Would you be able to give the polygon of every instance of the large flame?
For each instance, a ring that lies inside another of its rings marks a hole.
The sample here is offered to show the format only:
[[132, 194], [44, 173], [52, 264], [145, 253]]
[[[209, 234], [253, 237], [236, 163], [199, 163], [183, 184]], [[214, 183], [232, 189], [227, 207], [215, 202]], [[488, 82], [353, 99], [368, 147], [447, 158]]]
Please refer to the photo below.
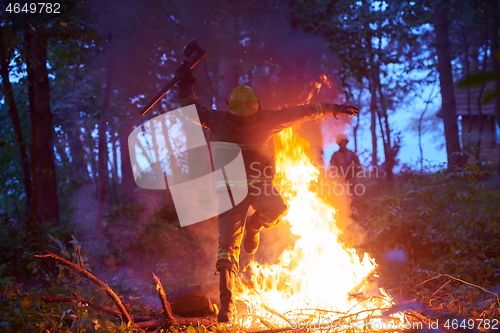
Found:
[[[262, 325], [285, 326], [293, 327], [300, 322], [317, 322], [330, 318], [337, 321], [341, 318], [348, 318], [346, 314], [361, 313], [354, 320], [358, 320], [381, 313], [377, 309], [390, 306], [393, 300], [383, 290], [373, 289], [379, 292], [377, 296], [369, 295], [359, 296], [376, 268], [376, 263], [368, 254], [358, 255], [354, 249], [347, 248], [338, 238], [342, 233], [336, 220], [342, 215], [337, 212], [343, 207], [333, 207], [324, 196], [319, 193], [313, 185], [325, 181], [324, 177], [306, 154], [309, 149], [309, 142], [289, 128], [281, 132], [277, 137], [279, 141], [276, 145], [276, 169], [275, 186], [279, 191], [289, 208], [281, 223], [289, 223], [291, 232], [299, 237], [292, 249], [283, 251], [276, 264], [261, 264], [254, 261], [250, 263], [251, 278], [253, 286], [245, 289], [239, 298], [245, 301], [248, 310], [246, 315], [240, 317], [241, 323], [246, 327]], [[322, 88], [320, 83], [312, 89]], [[330, 180], [330, 184], [325, 185], [333, 186], [334, 182]]]

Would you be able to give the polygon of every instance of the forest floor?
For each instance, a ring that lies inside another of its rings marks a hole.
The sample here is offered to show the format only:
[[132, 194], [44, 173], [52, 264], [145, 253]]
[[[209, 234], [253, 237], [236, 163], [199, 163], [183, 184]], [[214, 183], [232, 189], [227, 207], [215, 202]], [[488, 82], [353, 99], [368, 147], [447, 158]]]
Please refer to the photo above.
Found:
[[[78, 234], [61, 226], [46, 225], [32, 233], [24, 232], [22, 222], [3, 217], [1, 228], [0, 303], [0, 330], [4, 332], [80, 332], [101, 331], [124, 332], [141, 331], [77, 302], [63, 303], [44, 303], [42, 296], [70, 296], [75, 292], [108, 307], [114, 306], [105, 293], [85, 279], [52, 260], [34, 258], [34, 254], [50, 251], [84, 267], [110, 286], [122, 299], [129, 311], [137, 316], [159, 316], [162, 310], [151, 272], [159, 276], [167, 293], [191, 288], [200, 284], [216, 286], [219, 278], [215, 275], [215, 263], [217, 224], [212, 220], [187, 229], [176, 227], [164, 207], [156, 211], [139, 206], [117, 207], [108, 216], [112, 236], [105, 234], [106, 242], [79, 241]], [[472, 328], [483, 331], [500, 327], [500, 248], [498, 244], [500, 229], [500, 190], [493, 174], [476, 165], [471, 165], [458, 172], [429, 174], [401, 173], [393, 183], [369, 180], [365, 183], [367, 191], [362, 200], [353, 202], [353, 216], [366, 231], [367, 239], [357, 250], [369, 253], [379, 264], [379, 284], [397, 301], [400, 311], [412, 311], [431, 321], [439, 318], [472, 324]], [[257, 259], [262, 262], [271, 262], [291, 239], [275, 242], [288, 232], [284, 225], [263, 234], [262, 242], [267, 246]], [[171, 328], [175, 331], [206, 332], [207, 328], [195, 326]], [[398, 267], [394, 266], [394, 251], [404, 254], [404, 264]], [[242, 254], [242, 265], [255, 258]], [[218, 326], [208, 329], [217, 332], [228, 330]]]

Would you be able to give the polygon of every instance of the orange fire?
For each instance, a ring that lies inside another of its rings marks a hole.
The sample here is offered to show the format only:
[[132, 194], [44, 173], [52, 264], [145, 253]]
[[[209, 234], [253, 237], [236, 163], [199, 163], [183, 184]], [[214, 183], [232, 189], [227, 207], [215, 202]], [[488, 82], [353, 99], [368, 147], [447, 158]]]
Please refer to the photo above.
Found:
[[[249, 266], [253, 287], [245, 289], [239, 297], [247, 305], [247, 313], [239, 317], [240, 322], [244, 327], [257, 329], [263, 326], [322, 329], [327, 328], [328, 323], [337, 325], [338, 330], [344, 325], [353, 325], [361, 330], [366, 328], [367, 321], [373, 321], [374, 316], [380, 315], [380, 309], [391, 307], [392, 299], [383, 290], [370, 286], [372, 292], [367, 292], [369, 281], [377, 266], [374, 260], [366, 253], [361, 256], [341, 243], [339, 237], [342, 233], [337, 224], [337, 210], [343, 207], [334, 207], [311, 186], [321, 181], [321, 173], [306, 154], [309, 149], [309, 142], [296, 134], [291, 127], [278, 134], [279, 141], [276, 145], [276, 170], [275, 185], [284, 199], [289, 208], [281, 223], [289, 223], [293, 234], [300, 237], [291, 250], [283, 250], [277, 264], [263, 264], [253, 261]], [[312, 89], [320, 89], [322, 83], [317, 83]], [[323, 83], [329, 82], [324, 75]], [[355, 312], [360, 315], [351, 317]]]

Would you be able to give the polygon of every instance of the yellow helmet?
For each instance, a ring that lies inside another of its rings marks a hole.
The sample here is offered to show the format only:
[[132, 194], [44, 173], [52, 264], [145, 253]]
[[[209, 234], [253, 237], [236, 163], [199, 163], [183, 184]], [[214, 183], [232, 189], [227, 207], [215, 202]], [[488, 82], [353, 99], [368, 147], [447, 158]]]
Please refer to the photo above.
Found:
[[344, 141], [348, 142], [348, 139], [346, 135], [342, 133], [336, 136], [336, 143], [339, 144], [339, 143]]
[[237, 116], [248, 116], [254, 113], [258, 110], [259, 105], [259, 101], [254, 91], [250, 86], [240, 85], [233, 89], [231, 93], [228, 101], [229, 111], [233, 114]]

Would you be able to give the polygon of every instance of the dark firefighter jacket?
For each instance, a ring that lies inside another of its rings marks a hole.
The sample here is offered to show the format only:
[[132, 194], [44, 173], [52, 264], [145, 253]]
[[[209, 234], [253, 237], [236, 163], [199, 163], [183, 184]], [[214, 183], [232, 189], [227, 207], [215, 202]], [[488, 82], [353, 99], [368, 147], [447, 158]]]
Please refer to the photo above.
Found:
[[297, 122], [307, 121], [332, 116], [334, 111], [324, 107], [320, 104], [310, 104], [272, 111], [260, 110], [255, 122], [243, 125], [238, 125], [231, 121], [231, 116], [229, 111], [212, 110], [202, 105], [198, 100], [194, 91], [194, 86], [179, 86], [179, 95], [182, 106], [195, 104], [202, 125], [210, 130], [216, 142], [228, 142], [237, 144], [241, 149], [247, 176], [249, 183], [256, 181], [272, 181], [275, 173], [274, 166], [274, 148], [272, 142], [272, 136]]

